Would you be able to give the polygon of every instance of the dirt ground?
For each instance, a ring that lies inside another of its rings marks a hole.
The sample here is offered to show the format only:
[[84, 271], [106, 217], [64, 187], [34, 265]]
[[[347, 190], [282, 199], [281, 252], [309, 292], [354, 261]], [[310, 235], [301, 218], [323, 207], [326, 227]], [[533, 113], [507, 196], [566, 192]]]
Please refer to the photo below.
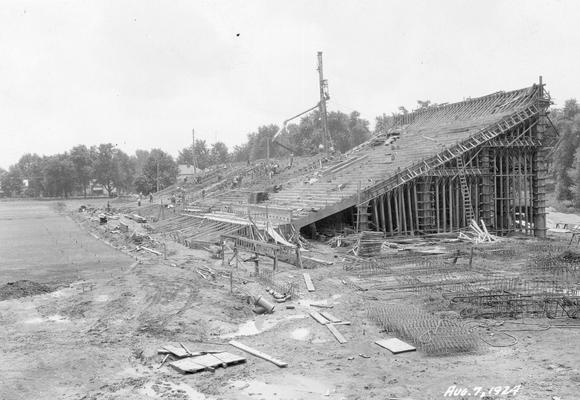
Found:
[[[25, 279], [50, 288], [50, 292], [0, 301], [0, 399], [227, 399], [436, 399], [453, 398], [475, 399], [475, 396], [444, 396], [451, 384], [460, 388], [522, 386], [515, 396], [489, 395], [485, 399], [578, 399], [580, 391], [580, 329], [556, 327], [543, 329], [554, 320], [528, 319], [529, 327], [505, 322], [516, 342], [478, 320], [472, 322], [479, 335], [498, 348], [484, 344], [474, 353], [433, 357], [420, 351], [395, 355], [373, 343], [389, 336], [367, 318], [368, 304], [402, 302], [424, 305], [425, 298], [412, 294], [375, 289], [368, 279], [350, 275], [344, 267], [350, 262], [328, 247], [316, 243], [311, 255], [334, 263], [309, 270], [317, 291], [307, 292], [300, 269], [282, 263], [276, 278], [298, 284], [300, 298], [277, 305], [273, 314], [255, 315], [247, 296], [267, 295], [264, 286], [250, 276], [254, 266], [244, 262], [236, 272], [232, 294], [226, 266], [205, 251], [188, 249], [168, 240], [167, 258], [143, 251], [137, 252], [122, 233], [112, 233], [118, 221], [109, 221], [106, 227], [75, 211], [82, 202], [67, 202], [66, 209], [54, 202], [0, 202], [0, 286]], [[164, 345], [184, 343], [190, 350], [221, 350], [247, 357], [247, 363], [184, 376], [161, 362], [162, 357], [156, 350]], [[352, 323], [338, 328], [348, 342], [340, 345], [328, 330], [308, 315], [311, 303], [332, 305], [332, 314]], [[288, 362], [288, 368], [281, 368], [229, 346], [231, 338]], [[507, 259], [500, 264], [507, 272], [518, 267], [520, 261]], [[198, 272], [201, 266], [216, 270], [215, 279]], [[129, 230], [147, 231], [133, 224]], [[260, 268], [272, 268], [265, 259]], [[559, 320], [558, 325], [579, 322]]]

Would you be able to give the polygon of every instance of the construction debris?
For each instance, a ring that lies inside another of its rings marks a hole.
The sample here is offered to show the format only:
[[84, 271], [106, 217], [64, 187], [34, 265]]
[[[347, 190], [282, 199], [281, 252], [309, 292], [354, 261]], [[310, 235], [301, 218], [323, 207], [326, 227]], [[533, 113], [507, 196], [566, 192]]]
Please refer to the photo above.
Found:
[[486, 226], [483, 220], [481, 220], [482, 229], [480, 228], [475, 220], [471, 220], [470, 226], [470, 230], [466, 232], [459, 232], [459, 239], [466, 240], [476, 244], [481, 243], [488, 242], [492, 242], [497, 241], [502, 239], [489, 233]]
[[202, 371], [212, 371], [219, 367], [225, 368], [228, 366], [246, 362], [246, 358], [226, 352], [207, 354], [189, 357], [185, 358], [169, 363], [170, 366], [182, 373], [194, 373]]
[[390, 339], [384, 339], [376, 341], [375, 343], [380, 346], [390, 351], [394, 354], [398, 354], [406, 352], [415, 351], [416, 349], [415, 347], [408, 344], [396, 338]]
[[307, 273], [303, 273], [304, 280], [308, 291], [311, 292], [315, 291], [315, 288], [312, 282], [310, 275]]
[[329, 330], [334, 336], [340, 344], [343, 344], [347, 342], [347, 341], [344, 337], [333, 324], [326, 324], [326, 325]]
[[269, 355], [258, 350], [252, 348], [241, 343], [237, 341], [230, 341], [229, 344], [237, 348], [255, 356], [261, 358], [274, 364], [281, 368], [285, 368], [289, 365], [285, 362], [270, 356]]

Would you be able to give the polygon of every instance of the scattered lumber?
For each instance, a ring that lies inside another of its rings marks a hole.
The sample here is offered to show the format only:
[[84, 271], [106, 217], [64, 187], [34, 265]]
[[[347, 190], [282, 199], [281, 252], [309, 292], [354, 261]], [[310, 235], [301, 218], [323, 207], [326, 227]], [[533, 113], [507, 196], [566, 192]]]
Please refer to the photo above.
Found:
[[258, 350], [254, 349], [239, 342], [235, 341], [230, 341], [229, 344], [237, 348], [255, 356], [261, 358], [274, 364], [281, 368], [285, 368], [289, 365], [285, 362], [271, 356]]
[[384, 339], [376, 341], [375, 343], [380, 346], [390, 351], [394, 354], [397, 354], [406, 352], [415, 351], [416, 349], [415, 347], [404, 342], [396, 338], [390, 339]]
[[330, 261], [323, 260], [312, 257], [301, 256], [305, 260], [311, 261], [315, 263], [326, 265], [333, 265], [334, 263]]
[[185, 358], [168, 364], [175, 369], [182, 373], [194, 373], [207, 370], [212, 371], [217, 367], [227, 367], [227, 366], [246, 362], [246, 358], [226, 352], [221, 352], [219, 353], [207, 354]]
[[177, 357], [182, 358], [186, 357], [190, 355], [190, 353], [186, 350], [184, 348], [171, 345], [165, 345], [163, 348], [158, 350], [158, 353], [163, 354], [171, 354]]
[[315, 291], [315, 288], [312, 282], [310, 275], [307, 273], [303, 273], [304, 280], [307, 288], [309, 292], [311, 292]]
[[342, 321], [342, 320], [338, 318], [327, 312], [320, 312], [321, 315], [332, 323], [337, 323]]
[[334, 307], [333, 305], [316, 304], [312, 303], [309, 305], [314, 307], [321, 308], [325, 308], [330, 309]]
[[333, 324], [326, 324], [326, 325], [329, 330], [334, 336], [340, 344], [343, 344], [347, 342], [347, 341], [344, 337]]
[[496, 236], [490, 234], [487, 229], [483, 220], [480, 221], [483, 228], [480, 228], [475, 220], [471, 220], [469, 231], [464, 232], [460, 232], [458, 238], [460, 239], [469, 241], [475, 244], [487, 242], [493, 242], [501, 239]]
[[162, 253], [157, 251], [143, 246], [139, 246], [138, 248], [150, 252], [159, 256], [163, 254]]
[[315, 311], [312, 311], [309, 313], [311, 317], [321, 324], [325, 325], [330, 323], [330, 321], [321, 315], [319, 312]]

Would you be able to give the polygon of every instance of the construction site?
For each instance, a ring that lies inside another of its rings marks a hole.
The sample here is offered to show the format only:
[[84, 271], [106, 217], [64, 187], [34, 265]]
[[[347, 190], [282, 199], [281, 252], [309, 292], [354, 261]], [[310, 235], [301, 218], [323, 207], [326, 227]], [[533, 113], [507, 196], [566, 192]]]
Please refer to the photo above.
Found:
[[[402, 400], [443, 399], [578, 399], [580, 379], [580, 215], [558, 213], [547, 205], [549, 155], [558, 137], [549, 120], [550, 95], [541, 80], [518, 90], [502, 91], [393, 116], [388, 128], [343, 154], [333, 150], [333, 132], [324, 124], [324, 143], [319, 154], [220, 165], [157, 192], [149, 201], [133, 196], [84, 200], [0, 202], [1, 244], [0, 316], [1, 326], [0, 399], [379, 399]], [[316, 109], [326, 118], [327, 86], [319, 53], [320, 100], [314, 107], [286, 121], [270, 145], [291, 148], [285, 137], [286, 123]]]

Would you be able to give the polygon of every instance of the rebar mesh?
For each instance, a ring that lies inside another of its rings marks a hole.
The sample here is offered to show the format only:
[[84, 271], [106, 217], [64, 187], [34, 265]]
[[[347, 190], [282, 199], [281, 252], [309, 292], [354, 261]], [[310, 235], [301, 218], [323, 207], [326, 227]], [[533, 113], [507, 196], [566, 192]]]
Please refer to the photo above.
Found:
[[479, 339], [458, 321], [453, 319], [441, 319], [413, 306], [397, 304], [371, 306], [367, 309], [368, 317], [388, 332], [394, 333], [401, 338], [408, 341], [421, 350], [430, 355], [442, 355], [458, 353], [472, 352], [478, 350]]

